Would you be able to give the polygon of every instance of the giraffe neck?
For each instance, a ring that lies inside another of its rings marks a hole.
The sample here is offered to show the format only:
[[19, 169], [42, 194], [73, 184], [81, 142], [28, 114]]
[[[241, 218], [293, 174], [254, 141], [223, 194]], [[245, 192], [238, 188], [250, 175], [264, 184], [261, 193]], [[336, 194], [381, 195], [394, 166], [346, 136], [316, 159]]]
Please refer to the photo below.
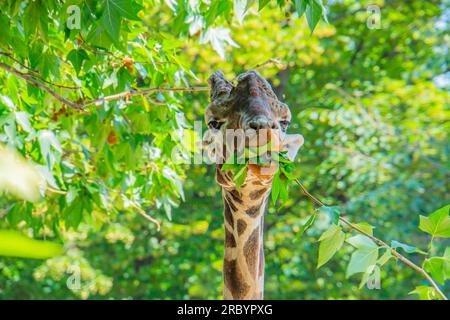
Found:
[[255, 177], [251, 176], [247, 178], [246, 182], [239, 191], [235, 190], [230, 184], [225, 183], [231, 177], [227, 174], [217, 170], [217, 179], [222, 188], [224, 208], [225, 243], [223, 272], [224, 284], [224, 299], [229, 300], [256, 299], [263, 299], [264, 287], [264, 268], [265, 262], [264, 258], [263, 241], [264, 214], [266, 209], [271, 186], [268, 184], [264, 184]]

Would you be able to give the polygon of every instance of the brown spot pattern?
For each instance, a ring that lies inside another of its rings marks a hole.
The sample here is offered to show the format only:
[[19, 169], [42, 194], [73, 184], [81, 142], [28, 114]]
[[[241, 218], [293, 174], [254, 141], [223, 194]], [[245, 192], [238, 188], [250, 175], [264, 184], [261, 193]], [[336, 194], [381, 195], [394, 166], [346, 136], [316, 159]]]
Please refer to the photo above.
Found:
[[224, 269], [223, 267], [224, 274], [224, 283], [225, 285], [231, 293], [234, 299], [243, 299], [247, 293], [250, 288], [250, 286], [246, 283], [242, 273], [239, 269], [237, 265], [237, 260], [231, 260], [231, 261], [224, 259]]
[[249, 270], [253, 277], [256, 277], [256, 269], [258, 266], [256, 265], [257, 257], [260, 252], [259, 245], [259, 227], [256, 227], [248, 239], [244, 246], [243, 251]]
[[242, 201], [241, 196], [237, 190], [233, 190], [229, 192], [228, 193], [234, 201], [240, 204], [244, 203], [243, 202], [243, 199]]
[[255, 200], [260, 198], [260, 197], [268, 190], [264, 188], [262, 189], [256, 190], [251, 192], [249, 196], [251, 200]]
[[219, 168], [217, 171], [216, 169], [216, 178], [217, 182], [221, 185], [226, 185], [227, 183], [227, 182], [224, 177], [222, 172]]
[[225, 204], [224, 207], [224, 214], [225, 220], [231, 225], [229, 226], [234, 226], [233, 216], [229, 205]]
[[238, 235], [240, 235], [246, 230], [247, 224], [244, 220], [240, 219], [237, 222], [237, 229]]
[[250, 216], [250, 217], [254, 217], [258, 215], [260, 212], [261, 207], [260, 205], [256, 205], [254, 206], [253, 206], [246, 210], [246, 214]]
[[228, 193], [227, 195], [226, 193], [225, 198], [227, 202], [229, 207], [230, 207], [231, 211], [236, 212], [237, 210], [237, 208], [232, 198]]
[[226, 229], [225, 230], [225, 247], [235, 248], [236, 246], [236, 241], [234, 235]]

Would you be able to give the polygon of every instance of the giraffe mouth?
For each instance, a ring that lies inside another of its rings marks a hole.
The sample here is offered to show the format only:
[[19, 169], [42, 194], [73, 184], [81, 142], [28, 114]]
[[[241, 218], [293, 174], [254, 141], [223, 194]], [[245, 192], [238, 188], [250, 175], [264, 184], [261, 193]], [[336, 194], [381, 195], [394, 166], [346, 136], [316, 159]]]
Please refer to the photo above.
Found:
[[263, 129], [258, 130], [245, 130], [245, 136], [232, 135], [230, 139], [226, 138], [223, 145], [224, 159], [225, 163], [238, 164], [248, 163], [254, 166], [268, 167], [277, 162], [272, 155], [282, 150], [280, 136], [277, 130]]

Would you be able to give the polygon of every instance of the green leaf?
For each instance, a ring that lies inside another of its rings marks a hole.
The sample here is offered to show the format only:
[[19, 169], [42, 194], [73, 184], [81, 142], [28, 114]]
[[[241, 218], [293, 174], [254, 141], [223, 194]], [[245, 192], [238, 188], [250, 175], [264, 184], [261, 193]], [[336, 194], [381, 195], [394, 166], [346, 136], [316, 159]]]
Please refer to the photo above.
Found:
[[0, 95], [0, 102], [12, 110], [14, 110], [16, 107], [14, 103], [10, 97], [2, 95]]
[[247, 8], [249, 6], [247, 0], [234, 0], [234, 15], [241, 25], [246, 14]]
[[63, 245], [58, 244], [47, 241], [42, 241], [31, 239], [16, 231], [8, 230], [0, 230], [0, 256], [5, 256], [23, 258], [42, 259], [46, 259], [60, 255], [63, 253]]
[[238, 166], [233, 163], [226, 163], [222, 165], [221, 170], [223, 171], [232, 170], [234, 171], [237, 167]]
[[31, 115], [26, 112], [15, 112], [16, 120], [19, 125], [27, 132], [30, 133], [33, 131], [34, 131], [29, 120], [30, 116]]
[[237, 172], [236, 171], [233, 177], [233, 180], [235, 183], [236, 188], [238, 191], [245, 181], [247, 174], [248, 168], [246, 164], [243, 164]]
[[[10, 32], [1, 32], [0, 35], [0, 47], [4, 48], [6, 51], [10, 42], [11, 37], [9, 33]], [[8, 25], [10, 24], [9, 20], [6, 16], [6, 15], [1, 14], [0, 17], [0, 26], [1, 30], [9, 30], [10, 26]]]
[[66, 207], [64, 214], [64, 221], [66, 225], [67, 228], [72, 227], [75, 229], [77, 229], [83, 218], [84, 205], [84, 201], [74, 201], [70, 206]]
[[358, 249], [366, 250], [370, 250], [376, 248], [378, 248], [377, 244], [372, 240], [366, 236], [362, 235], [357, 235], [347, 239], [347, 242], [353, 246]]
[[261, 11], [270, 1], [271, 0], [258, 0], [258, 10]]
[[309, 0], [295, 0], [295, 5], [297, 13], [299, 17], [300, 18], [304, 13], [308, 4]]
[[172, 207], [168, 201], [166, 199], [163, 203], [163, 207], [168, 219], [169, 219], [170, 222], [172, 219]]
[[274, 176], [272, 186], [271, 199], [272, 197], [272, 203], [275, 205], [279, 195], [281, 186], [281, 182], [279, 172], [277, 172]]
[[400, 248], [404, 250], [405, 252], [410, 253], [418, 253], [425, 254], [427, 253], [413, 246], [411, 246], [394, 240], [392, 241], [391, 242], [391, 248], [396, 249], [396, 248]]
[[61, 153], [63, 152], [60, 144], [58, 139], [55, 135], [52, 130], [40, 130], [38, 133], [38, 139], [40, 146], [41, 153], [43, 157], [46, 161], [50, 169], [54, 167], [53, 166], [56, 160], [56, 156], [53, 149]]
[[450, 205], [448, 205], [439, 209], [427, 217], [423, 216], [420, 216], [420, 220], [419, 229], [435, 237], [439, 237], [446, 238], [450, 237], [450, 219], [449, 217]]
[[342, 228], [337, 226], [333, 224], [327, 231], [325, 231], [319, 239], [320, 243], [319, 247], [318, 262], [317, 268], [319, 268], [331, 259], [334, 255], [341, 247], [343, 244], [345, 239], [345, 235], [342, 231]]
[[348, 239], [346, 241], [356, 248], [351, 257], [346, 273], [347, 278], [357, 273], [365, 273], [370, 267], [375, 265], [377, 261], [378, 257], [378, 250], [379, 248], [372, 240], [365, 236], [361, 235], [357, 235], [353, 237]]
[[320, 210], [318, 211], [328, 214], [333, 224], [338, 224], [341, 211], [339, 207], [333, 206], [323, 206], [317, 209]]
[[112, 40], [107, 31], [106, 33], [105, 27], [101, 24], [96, 24], [91, 30], [88, 35], [87, 40], [93, 45], [97, 47], [104, 48], [108, 48], [112, 45]]
[[429, 286], [419, 286], [415, 288], [416, 289], [412, 291], [408, 294], [418, 294], [420, 300], [434, 300], [441, 299], [439, 295], [437, 293], [435, 289]]
[[313, 32], [322, 14], [323, 7], [318, 3], [317, 4], [317, 0], [310, 0], [308, 5], [306, 9], [306, 17], [311, 33]]
[[289, 180], [285, 179], [280, 177], [280, 190], [279, 195], [280, 199], [284, 202], [288, 201], [289, 193], [288, 195], [288, 191], [289, 183], [288, 185]]
[[298, 177], [296, 176], [289, 171], [292, 169], [288, 166], [286, 166], [280, 165], [280, 169], [284, 176], [289, 180], [294, 180]]
[[302, 225], [299, 231], [299, 236], [302, 236], [306, 230], [310, 228], [313, 224], [316, 218], [316, 214], [312, 214], [305, 223], [306, 224]]
[[247, 0], [247, 5], [246, 3], [245, 11], [248, 11], [252, 5], [257, 1], [255, 0]]
[[101, 21], [104, 28], [114, 41], [118, 41], [120, 30], [122, 17], [129, 17], [133, 9], [130, 1], [126, 0], [105, 0], [105, 6]]
[[424, 267], [425, 270], [428, 271], [435, 280], [442, 285], [444, 285], [446, 280], [450, 279], [450, 247], [447, 247], [444, 257], [433, 257], [429, 259], [425, 260]]
[[391, 250], [387, 249], [386, 248], [386, 252], [377, 260], [377, 263], [381, 266], [382, 266], [390, 260], [393, 256]]
[[40, 15], [42, 14], [46, 14], [45, 9], [41, 7], [41, 3], [38, 1], [32, 1], [34, 2], [29, 2], [25, 9], [25, 17], [23, 25], [26, 36], [31, 38], [37, 32], [38, 28], [38, 24], [40, 20]]
[[78, 197], [78, 190], [75, 189], [71, 187], [68, 191], [66, 195], [66, 202], [68, 205], [72, 204], [74, 200]]
[[373, 235], [373, 231], [374, 227], [366, 222], [360, 222], [362, 223], [353, 224], [357, 227], [362, 230], [371, 235]]
[[73, 49], [67, 56], [67, 60], [69, 60], [72, 64], [78, 76], [79, 72], [80, 73], [84, 60], [88, 59], [88, 56], [85, 50], [81, 49], [77, 50]]

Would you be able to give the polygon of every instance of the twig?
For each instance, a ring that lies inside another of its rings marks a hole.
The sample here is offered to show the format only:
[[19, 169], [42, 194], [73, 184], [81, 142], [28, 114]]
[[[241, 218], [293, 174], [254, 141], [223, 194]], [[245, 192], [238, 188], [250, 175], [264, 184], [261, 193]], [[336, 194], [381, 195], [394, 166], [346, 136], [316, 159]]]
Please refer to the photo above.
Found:
[[0, 63], [0, 67], [1, 67], [6, 70], [25, 80], [31, 84], [47, 92], [59, 101], [64, 104], [72, 108], [80, 111], [85, 113], [89, 113], [87, 111], [83, 110], [83, 109], [80, 105], [69, 100], [56, 93], [54, 90], [34, 79], [31, 75], [21, 72], [18, 70], [8, 65], [1, 62]]
[[[256, 65], [252, 68], [249, 70], [255, 70], [263, 67], [269, 64], [274, 64], [278, 66], [285, 66], [285, 64], [276, 58], [271, 58], [263, 62]], [[233, 81], [237, 80], [239, 76], [240, 75], [236, 75], [232, 80]]]
[[72, 108], [84, 113], [88, 114], [90, 113], [84, 109], [93, 104], [98, 104], [109, 101], [122, 99], [140, 95], [147, 95], [150, 93], [159, 91], [160, 92], [183, 92], [204, 91], [208, 91], [210, 87], [183, 87], [179, 88], [165, 87], [160, 87], [150, 88], [138, 91], [127, 91], [120, 93], [104, 97], [98, 98], [82, 103], [77, 103], [69, 100], [65, 98], [58, 94], [52, 89], [40, 82], [35, 79], [29, 74], [24, 73], [4, 63], [0, 62], [0, 67], [8, 71], [25, 80], [31, 84], [47, 92], [59, 101], [64, 104]]
[[79, 35], [79, 40], [81, 40], [81, 45], [82, 45], [88, 49], [96, 54], [102, 54], [109, 55], [119, 60], [121, 60], [120, 57], [119, 57], [112, 52], [109, 51], [104, 49], [100, 50], [94, 47], [89, 45], [84, 38], [80, 32]]
[[47, 190], [53, 193], [61, 194], [62, 195], [66, 195], [67, 193], [66, 191], [57, 189], [47, 186]]
[[150, 216], [140, 207], [133, 202], [132, 204], [134, 208], [138, 211], [138, 213], [151, 222], [156, 225], [158, 233], [160, 230], [161, 226], [159, 221]]
[[31, 72], [38, 74], [40, 73], [38, 71], [27, 66], [23, 63], [13, 57], [12, 54], [5, 52], [0, 52], [0, 55], [6, 56], [7, 57], [15, 62], [25, 69], [26, 69]]
[[147, 96], [145, 96], [146, 99], [149, 104], [151, 104], [163, 106], [167, 104], [166, 102], [162, 102], [154, 100]]
[[276, 58], [270, 58], [268, 60], [253, 67], [253, 69], [257, 69], [267, 65], [270, 64], [274, 64], [278, 66], [284, 66], [285, 64], [278, 59]]
[[[443, 300], [448, 300], [444, 293], [440, 289], [436, 283], [428, 273], [422, 268], [418, 266], [392, 248], [383, 241], [366, 232], [350, 222], [341, 216], [339, 220], [345, 224], [350, 228], [374, 241], [378, 245], [388, 250], [397, 258], [404, 263], [423, 275], [426, 279], [432, 286]], [[320, 207], [324, 206], [326, 205], [307, 191], [307, 190], [298, 179], [294, 179], [295, 183], [299, 186], [303, 193]]]
[[179, 88], [163, 87], [157, 87], [153, 88], [150, 88], [138, 91], [127, 91], [109, 96], [99, 98], [85, 102], [79, 105], [82, 109], [86, 107], [93, 104], [98, 104], [109, 101], [122, 99], [140, 95], [146, 95], [150, 93], [158, 91], [161, 92], [183, 92], [204, 91], [208, 91], [210, 87], [183, 87]]
[[7, 57], [13, 61], [18, 64], [23, 68], [28, 70], [29, 71], [34, 74], [27, 74], [42, 81], [53, 86], [55, 86], [61, 88], [72, 90], [77, 90], [81, 89], [80, 87], [61, 85], [63, 84], [54, 83], [43, 78], [39, 72], [27, 66], [23, 63], [13, 57], [10, 53], [0, 52], [0, 55], [6, 56]]

